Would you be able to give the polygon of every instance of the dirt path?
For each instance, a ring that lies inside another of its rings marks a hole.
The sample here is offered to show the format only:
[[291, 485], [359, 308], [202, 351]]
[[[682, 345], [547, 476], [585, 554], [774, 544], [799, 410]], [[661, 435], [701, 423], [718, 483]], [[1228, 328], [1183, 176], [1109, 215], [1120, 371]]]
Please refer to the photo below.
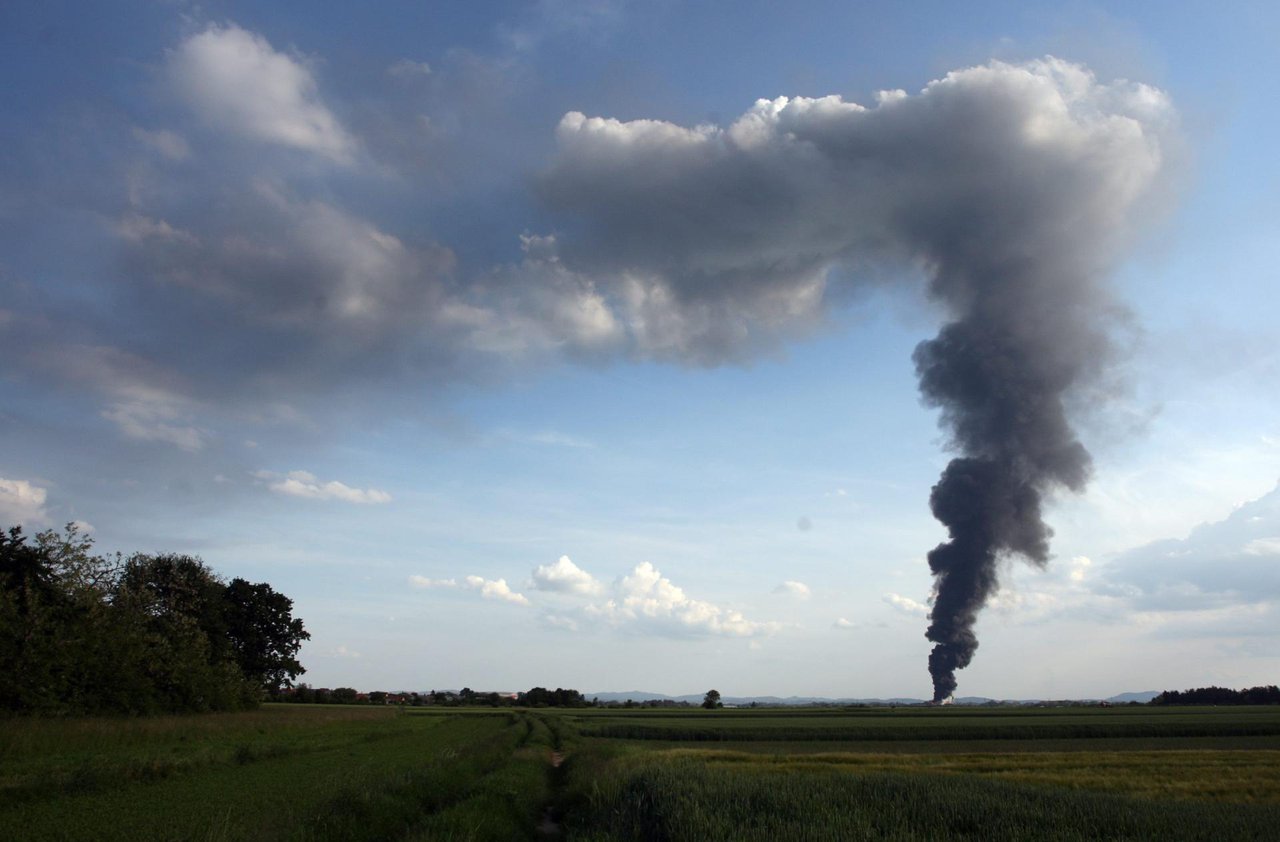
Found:
[[[548, 839], [558, 839], [564, 836], [561, 811], [555, 804], [546, 806], [541, 821], [536, 829], [538, 837]], [[552, 750], [550, 757], [550, 765], [549, 776], [552, 787], [554, 801], [563, 785], [561, 781], [561, 776], [557, 773], [565, 759], [564, 753], [559, 750]]]

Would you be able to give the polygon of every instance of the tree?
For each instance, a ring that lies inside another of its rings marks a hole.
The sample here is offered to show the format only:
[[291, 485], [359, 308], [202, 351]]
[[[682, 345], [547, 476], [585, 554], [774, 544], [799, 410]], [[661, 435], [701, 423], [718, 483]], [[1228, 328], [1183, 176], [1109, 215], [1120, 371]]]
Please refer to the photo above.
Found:
[[0, 530], [0, 707], [10, 709], [55, 710], [63, 693], [63, 684], [69, 671], [61, 655], [66, 654], [59, 638], [60, 626], [69, 613], [47, 554], [37, 547], [28, 545], [20, 527], [14, 526], [5, 533]]
[[718, 690], [712, 689], [707, 692], [702, 703], [702, 707], [706, 709], [714, 709], [723, 707], [721, 700], [721, 695]]
[[305, 670], [296, 658], [302, 642], [311, 638], [300, 619], [291, 617], [292, 601], [282, 594], [276, 592], [266, 583], [252, 584], [242, 578], [235, 578], [227, 585], [223, 594], [225, 627], [235, 661], [245, 676], [272, 695], [291, 683]]
[[46, 554], [54, 574], [65, 591], [75, 597], [99, 600], [112, 589], [123, 570], [124, 560], [118, 552], [113, 558], [92, 553], [94, 540], [77, 522], [67, 522], [62, 533], [52, 529], [38, 533], [35, 538], [36, 547]]
[[73, 521], [61, 533], [47, 529], [30, 544], [18, 527], [0, 533], [0, 709], [51, 714], [102, 713], [147, 713], [236, 709], [256, 704], [264, 689], [275, 690], [303, 672], [295, 656], [307, 634], [300, 620], [291, 617], [292, 601], [263, 584], [257, 585], [238, 579], [227, 585], [197, 557], [172, 554], [103, 557], [92, 552], [93, 539]]

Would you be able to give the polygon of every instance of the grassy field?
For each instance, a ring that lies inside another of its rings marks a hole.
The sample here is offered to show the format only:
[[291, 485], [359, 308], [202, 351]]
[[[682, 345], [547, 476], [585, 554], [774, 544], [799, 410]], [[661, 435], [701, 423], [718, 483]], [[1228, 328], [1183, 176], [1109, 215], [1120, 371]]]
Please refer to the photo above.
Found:
[[474, 712], [402, 715], [391, 709], [276, 706], [258, 712], [134, 720], [4, 721], [0, 728], [0, 839], [263, 839], [517, 839], [531, 834], [549, 797], [545, 767], [553, 736], [543, 719], [518, 712]]
[[532, 839], [550, 837], [590, 840], [887, 839], [1280, 839], [1280, 708], [1182, 708], [741, 710], [691, 711], [416, 709], [289, 705], [245, 713], [146, 719], [0, 720], [0, 839], [298, 839]]

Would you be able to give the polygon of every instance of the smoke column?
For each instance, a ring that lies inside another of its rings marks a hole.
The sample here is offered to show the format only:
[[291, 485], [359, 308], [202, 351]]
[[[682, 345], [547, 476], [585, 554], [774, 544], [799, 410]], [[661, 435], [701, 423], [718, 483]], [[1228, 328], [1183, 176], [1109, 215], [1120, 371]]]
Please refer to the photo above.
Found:
[[[566, 115], [558, 128], [559, 155], [540, 183], [544, 199], [571, 214], [564, 236], [539, 240], [539, 249], [555, 251], [532, 262], [575, 298], [557, 299], [554, 307], [583, 323], [587, 315], [602, 345], [646, 357], [710, 366], [741, 358], [815, 329], [851, 285], [926, 280], [929, 297], [943, 309], [941, 332], [918, 346], [913, 356], [924, 400], [937, 409], [955, 457], [932, 490], [930, 506], [950, 537], [927, 556], [936, 583], [927, 637], [935, 700], [948, 698], [976, 650], [975, 619], [999, 586], [998, 562], [1011, 554], [1046, 565], [1052, 532], [1042, 519], [1043, 505], [1055, 491], [1083, 489], [1091, 462], [1069, 421], [1111, 358], [1113, 328], [1124, 318], [1106, 287], [1107, 276], [1140, 224], [1176, 142], [1176, 116], [1166, 95], [1148, 86], [1122, 80], [1104, 85], [1082, 66], [1048, 58], [1019, 65], [996, 62], [951, 72], [917, 92], [883, 91], [872, 108], [834, 97], [762, 99], [727, 128]], [[897, 271], [858, 271], [896, 265]]]
[[[1080, 491], [1089, 475], [1090, 457], [1071, 431], [1064, 412], [1063, 394], [1107, 348], [1101, 337], [1091, 342], [1078, 335], [1090, 332], [1067, 313], [1050, 325], [1040, 326], [1013, 307], [980, 307], [917, 348], [914, 356], [923, 396], [943, 409], [943, 419], [962, 455], [952, 460], [931, 492], [930, 503], [934, 516], [948, 528], [950, 539], [930, 552], [927, 559], [936, 580], [927, 638], [936, 643], [928, 659], [936, 702], [951, 696], [956, 688], [955, 671], [969, 664], [978, 645], [974, 630], [978, 612], [998, 588], [997, 561], [1003, 553], [1017, 553], [1041, 566], [1048, 561], [1050, 530], [1040, 517], [1043, 494], [1059, 486]], [[1074, 340], [1079, 358], [1057, 353], [1063, 340]], [[1091, 295], [1088, 283], [1076, 287], [1082, 298]], [[1036, 328], [1047, 328], [1058, 335], [1043, 336]]]

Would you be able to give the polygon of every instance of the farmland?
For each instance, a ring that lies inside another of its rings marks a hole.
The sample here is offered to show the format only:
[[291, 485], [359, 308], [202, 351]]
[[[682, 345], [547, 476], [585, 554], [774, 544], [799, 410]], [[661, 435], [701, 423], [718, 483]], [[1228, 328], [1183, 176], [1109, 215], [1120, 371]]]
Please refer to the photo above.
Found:
[[1268, 839], [1280, 836], [1280, 708], [924, 708], [825, 710], [693, 710], [394, 708], [289, 705], [248, 712], [136, 719], [13, 719], [0, 722], [0, 837], [30, 839], [515, 839], [554, 836], [571, 839], [1095, 839]]

